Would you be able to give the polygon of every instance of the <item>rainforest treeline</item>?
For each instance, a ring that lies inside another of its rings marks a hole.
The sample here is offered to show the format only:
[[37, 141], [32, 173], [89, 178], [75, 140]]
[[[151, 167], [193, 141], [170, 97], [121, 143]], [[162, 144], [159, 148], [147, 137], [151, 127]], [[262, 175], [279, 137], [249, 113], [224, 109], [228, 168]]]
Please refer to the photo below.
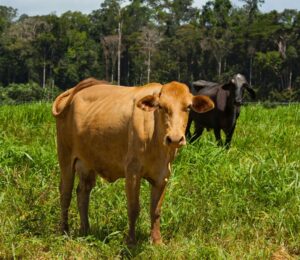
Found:
[[300, 11], [287, 9], [281, 12], [275, 11], [264, 13], [259, 11], [265, 0], [241, 0], [242, 7], [235, 7], [230, 0], [210, 0], [202, 8], [195, 7], [193, 0], [134, 0], [125, 2], [118, 0], [99, 1], [99, 8], [88, 14], [77, 12], [66, 12], [59, 16], [54, 13], [40, 16], [29, 16], [25, 14], [18, 14], [18, 10], [9, 6], [0, 6], [0, 84], [2, 92], [13, 84], [15, 90], [32, 83], [43, 89], [55, 86], [62, 90], [72, 87], [81, 80], [88, 77], [93, 77], [124, 85], [143, 85], [149, 81], [163, 83], [175, 80], [188, 83], [200, 79], [212, 81], [227, 81], [234, 73], [243, 73], [256, 90], [260, 99], [298, 101], [300, 96]]

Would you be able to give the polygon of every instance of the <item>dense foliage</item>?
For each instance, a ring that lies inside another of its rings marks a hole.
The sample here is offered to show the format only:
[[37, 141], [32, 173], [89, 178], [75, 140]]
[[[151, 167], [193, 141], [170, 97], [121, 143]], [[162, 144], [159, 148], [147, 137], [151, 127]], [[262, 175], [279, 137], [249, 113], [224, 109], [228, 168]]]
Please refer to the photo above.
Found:
[[[59, 16], [53, 14], [32, 17], [25, 14], [17, 17], [17, 10], [7, 6], [0, 6], [0, 85], [5, 87], [11, 83], [20, 83], [35, 82], [43, 86], [55, 85], [62, 89], [69, 88], [82, 79], [90, 76], [117, 82], [120, 75], [120, 83], [126, 85], [141, 85], [148, 81], [167, 82], [173, 80], [188, 82], [202, 78], [211, 81], [226, 80], [235, 73], [243, 73], [257, 90], [261, 99], [290, 100], [299, 100], [300, 78], [300, 12], [296, 10], [272, 11], [268, 13], [262, 13], [258, 10], [265, 0], [240, 0], [245, 3], [242, 8], [234, 7], [230, 0], [209, 0], [201, 9], [194, 7], [193, 0], [130, 0], [125, 7], [120, 0], [104, 0], [98, 9], [87, 15], [80, 12], [67, 12]], [[118, 64], [118, 51], [120, 51], [120, 68]]]
[[53, 101], [56, 96], [61, 92], [58, 88], [53, 86], [49, 86], [45, 88], [41, 88], [37, 83], [34, 83], [30, 82], [32, 83], [21, 84], [23, 83], [15, 84], [17, 83], [12, 83], [5, 87], [0, 87], [0, 104], [17, 104], [29, 102], [42, 101]]
[[138, 246], [132, 249], [127, 248], [125, 242], [128, 225], [124, 179], [111, 184], [98, 177], [97, 184], [91, 194], [90, 212], [91, 234], [86, 237], [79, 237], [79, 216], [76, 204], [76, 193], [74, 189], [70, 213], [71, 236], [61, 236], [59, 230], [60, 207], [59, 202], [59, 170], [55, 149], [55, 125], [49, 104], [42, 103], [15, 106], [0, 106], [0, 259], [125, 259], [133, 257], [137, 259], [298, 259], [300, 255], [300, 216], [299, 212], [300, 190], [300, 149], [300, 105], [293, 105], [269, 109], [258, 105], [244, 107], [238, 122], [231, 149], [228, 151], [216, 146], [212, 132], [205, 132], [199, 140], [181, 149], [173, 167], [173, 173], [170, 179], [162, 209], [162, 234], [166, 245], [155, 247], [149, 243], [149, 185], [142, 181], [141, 196], [141, 213], [137, 226]]

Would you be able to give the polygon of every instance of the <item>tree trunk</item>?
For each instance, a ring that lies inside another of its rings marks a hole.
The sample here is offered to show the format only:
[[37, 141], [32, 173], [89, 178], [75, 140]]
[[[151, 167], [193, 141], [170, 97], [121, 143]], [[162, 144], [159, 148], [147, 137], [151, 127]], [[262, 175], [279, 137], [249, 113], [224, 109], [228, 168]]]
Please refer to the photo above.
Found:
[[127, 63], [127, 83], [129, 83], [130, 77], [130, 62], [128, 58]]
[[285, 87], [284, 81], [285, 83], [284, 79], [284, 75], [279, 76], [280, 78], [280, 82], [282, 83], [278, 86], [280, 86], [280, 90], [279, 88], [280, 91], [286, 88]]
[[151, 52], [149, 47], [148, 54], [148, 62], [147, 67], [148, 65], [147, 74], [147, 83], [151, 82], [150, 81], [151, 66]]
[[46, 63], [45, 58], [44, 56], [43, 67], [43, 78], [42, 87], [45, 88], [46, 84]]
[[109, 81], [109, 62], [108, 53], [107, 55], [106, 51], [104, 51], [105, 65], [105, 80], [108, 81]]
[[109, 57], [105, 56], [105, 78], [108, 82], [109, 80], [109, 65], [108, 58]]
[[111, 80], [112, 84], [114, 80], [115, 68], [116, 64], [116, 60], [115, 59], [114, 60], [112, 56], [112, 60], [111, 64], [112, 62], [111, 71]]
[[218, 75], [220, 78], [222, 67], [222, 60], [220, 60], [222, 59], [218, 60]]
[[[121, 39], [122, 35], [120, 34], [122, 34], [121, 29], [122, 31], [122, 25], [121, 21], [119, 21], [118, 28], [118, 70], [117, 74], [118, 72], [117, 78], [118, 76], [117, 82], [119, 86], [120, 84], [120, 75], [121, 71], [120, 73], [121, 61]], [[121, 14], [120, 11], [122, 10], [119, 10], [119, 19], [121, 19], [120, 14]]]
[[292, 89], [292, 70], [289, 75], [289, 80], [288, 89]]
[[112, 64], [111, 75], [111, 81], [113, 84], [114, 80], [114, 73], [115, 69], [114, 68], [114, 64]]
[[252, 84], [252, 69], [253, 59], [251, 55], [250, 59], [249, 74], [249, 83], [251, 87]]

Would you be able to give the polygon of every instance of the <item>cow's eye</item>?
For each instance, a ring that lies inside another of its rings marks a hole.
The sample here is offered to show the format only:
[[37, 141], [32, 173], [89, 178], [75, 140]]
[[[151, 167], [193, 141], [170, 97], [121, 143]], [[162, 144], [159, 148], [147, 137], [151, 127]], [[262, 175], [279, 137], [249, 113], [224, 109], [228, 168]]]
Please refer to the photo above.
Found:
[[165, 113], [169, 113], [169, 111], [167, 107], [159, 105], [159, 109]]
[[190, 105], [183, 110], [186, 112], [190, 112], [191, 108], [191, 105]]
[[163, 106], [159, 105], [159, 109], [164, 112], [167, 112], [167, 108]]

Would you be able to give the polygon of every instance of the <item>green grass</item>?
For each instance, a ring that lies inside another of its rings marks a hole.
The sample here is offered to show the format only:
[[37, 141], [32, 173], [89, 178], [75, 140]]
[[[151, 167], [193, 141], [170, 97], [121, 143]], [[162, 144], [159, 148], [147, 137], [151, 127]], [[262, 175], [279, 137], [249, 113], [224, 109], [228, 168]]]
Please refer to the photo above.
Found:
[[60, 236], [59, 231], [59, 169], [56, 157], [55, 138], [55, 124], [50, 112], [51, 104], [30, 104], [32, 105], [0, 106], [0, 258], [47, 259], [59, 258], [84, 259], [109, 258], [184, 259], [268, 259], [275, 253], [300, 258], [300, 105], [294, 105], [269, 109], [258, 106], [243, 107], [233, 140], [231, 149], [227, 151], [216, 146], [212, 132], [205, 132], [200, 140], [182, 149], [173, 166], [173, 174], [169, 184], [162, 211], [162, 233], [165, 245], [156, 247], [149, 243], [149, 185], [143, 181], [141, 193], [141, 212], [137, 227], [138, 246], [129, 250], [124, 242], [127, 230], [126, 199], [124, 189], [124, 180], [120, 180], [113, 184], [109, 184], [98, 178], [97, 185], [92, 191], [90, 209], [91, 234], [85, 238], [78, 235], [79, 219], [74, 191], [70, 214], [71, 236]]

